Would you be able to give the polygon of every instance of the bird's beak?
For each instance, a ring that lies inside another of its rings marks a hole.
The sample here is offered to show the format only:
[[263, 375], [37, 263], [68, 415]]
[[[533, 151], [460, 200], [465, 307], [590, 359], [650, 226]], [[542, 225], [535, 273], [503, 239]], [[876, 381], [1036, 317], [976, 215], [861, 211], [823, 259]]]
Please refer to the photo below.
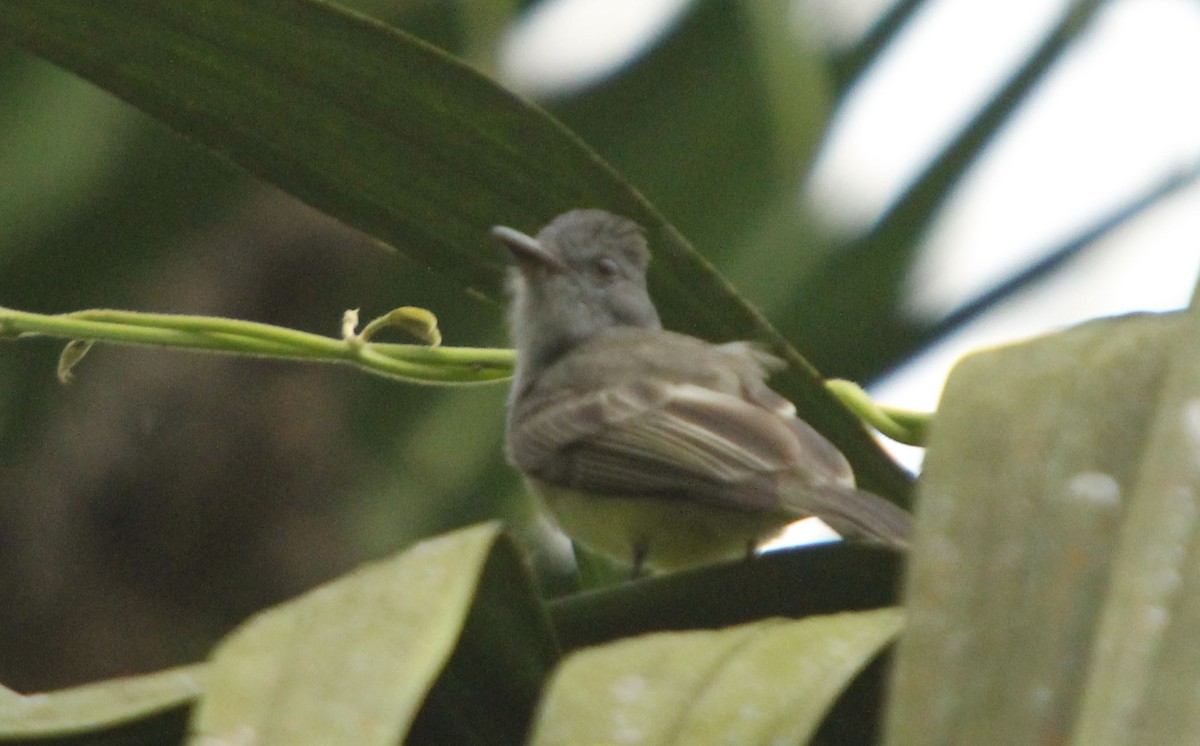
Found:
[[491, 229], [491, 235], [509, 251], [515, 261], [521, 268], [538, 267], [554, 272], [560, 272], [566, 269], [565, 265], [556, 257], [546, 250], [535, 238], [514, 229], [503, 226], [496, 226]]

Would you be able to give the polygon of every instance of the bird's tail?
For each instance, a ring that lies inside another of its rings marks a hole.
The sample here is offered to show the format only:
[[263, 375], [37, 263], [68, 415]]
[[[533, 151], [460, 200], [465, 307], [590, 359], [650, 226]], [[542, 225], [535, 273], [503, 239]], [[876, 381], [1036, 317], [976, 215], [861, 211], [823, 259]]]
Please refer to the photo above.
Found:
[[819, 486], [807, 485], [792, 493], [797, 496], [790, 502], [793, 507], [807, 515], [816, 516], [845, 538], [889, 547], [900, 550], [908, 550], [912, 531], [912, 518], [911, 514], [882, 497], [860, 489], [835, 485]]

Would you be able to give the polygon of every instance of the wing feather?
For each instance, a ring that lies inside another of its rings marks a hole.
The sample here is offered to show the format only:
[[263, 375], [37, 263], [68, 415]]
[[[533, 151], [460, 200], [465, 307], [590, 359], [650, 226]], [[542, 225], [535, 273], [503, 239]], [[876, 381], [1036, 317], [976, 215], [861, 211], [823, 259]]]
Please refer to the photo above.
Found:
[[853, 477], [844, 459], [824, 438], [798, 420], [747, 401], [738, 396], [691, 384], [641, 382], [573, 394], [540, 404], [536, 411], [521, 419], [510, 436], [521, 469], [557, 485], [588, 491], [615, 494], [655, 494], [757, 509], [776, 506], [775, 485], [780, 477], [798, 478], [817, 485], [853, 486]]

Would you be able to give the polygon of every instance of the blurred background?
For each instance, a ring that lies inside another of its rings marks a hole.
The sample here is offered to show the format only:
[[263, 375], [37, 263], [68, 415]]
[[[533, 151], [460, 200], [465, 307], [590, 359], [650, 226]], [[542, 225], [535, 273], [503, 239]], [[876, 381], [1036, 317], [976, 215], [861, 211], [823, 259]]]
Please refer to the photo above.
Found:
[[[420, 0], [358, 0], [350, 5], [451, 51], [549, 109], [625, 175], [827, 376], [854, 377], [890, 404], [931, 410], [950, 364], [964, 352], [1107, 314], [1186, 305], [1200, 266], [1200, 99], [1200, 6], [1192, 0], [1014, 1], [555, 0], [485, 3]], [[527, 521], [529, 505], [501, 453], [505, 386], [446, 389], [402, 385], [341, 369], [124, 348], [95, 349], [65, 388], [53, 377], [60, 345], [50, 340], [0, 343], [0, 683], [23, 691], [37, 690], [200, 659], [216, 639], [249, 614], [425, 535], [495, 515]], [[424, 306], [438, 315], [448, 345], [505, 345], [502, 307], [470, 294], [213, 157], [107, 94], [12, 47], [0, 46], [0, 306], [50, 313], [100, 307], [231, 316], [335, 334], [345, 308], [362, 308], [366, 319], [400, 305]], [[919, 469], [919, 450], [896, 450], [907, 465]]]

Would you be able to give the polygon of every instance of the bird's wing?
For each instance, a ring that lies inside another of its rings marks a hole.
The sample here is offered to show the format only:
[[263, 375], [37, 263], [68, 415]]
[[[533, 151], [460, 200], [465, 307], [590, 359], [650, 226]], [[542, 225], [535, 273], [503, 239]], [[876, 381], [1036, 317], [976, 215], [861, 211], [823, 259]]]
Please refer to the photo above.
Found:
[[780, 509], [776, 486], [781, 477], [821, 486], [852, 487], [854, 479], [842, 455], [813, 429], [789, 414], [768, 410], [739, 396], [691, 384], [659, 382], [639, 382], [565, 396], [555, 401], [541, 403], [527, 416], [520, 418], [509, 437], [513, 459], [522, 470], [554, 484], [592, 492], [683, 497], [749, 510]]

